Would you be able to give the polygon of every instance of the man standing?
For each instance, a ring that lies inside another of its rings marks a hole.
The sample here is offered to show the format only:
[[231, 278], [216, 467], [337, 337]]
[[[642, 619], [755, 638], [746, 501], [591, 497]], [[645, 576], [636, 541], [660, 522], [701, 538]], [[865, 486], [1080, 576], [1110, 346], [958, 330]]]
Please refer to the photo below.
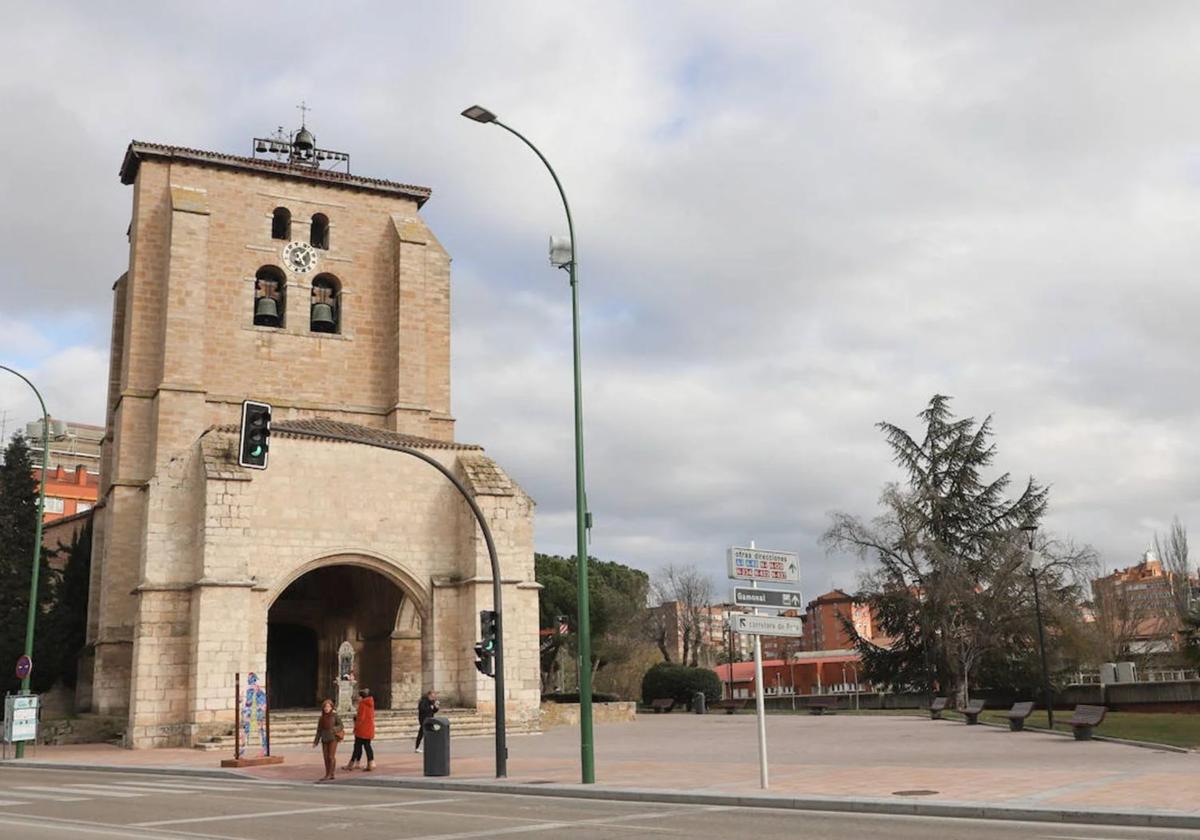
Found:
[[429, 718], [434, 716], [440, 708], [435, 691], [431, 689], [422, 697], [418, 705], [418, 730], [415, 747], [415, 752], [419, 753], [423, 751], [421, 745], [423, 738], [423, 734], [424, 722]]

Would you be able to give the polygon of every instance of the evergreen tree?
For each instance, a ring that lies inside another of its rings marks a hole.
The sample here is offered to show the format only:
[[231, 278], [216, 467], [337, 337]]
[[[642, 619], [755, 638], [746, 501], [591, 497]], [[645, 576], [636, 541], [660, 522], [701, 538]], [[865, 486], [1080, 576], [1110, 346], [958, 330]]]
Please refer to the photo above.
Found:
[[[865, 577], [859, 597], [873, 607], [877, 634], [891, 638], [890, 645], [877, 645], [859, 635], [851, 623], [845, 623], [863, 658], [865, 675], [876, 684], [965, 693], [977, 674], [1025, 673], [1028, 669], [1012, 659], [1028, 659], [1033, 651], [1030, 640], [1034, 631], [1030, 582], [1023, 566], [1027, 555], [1019, 532], [1023, 525], [1037, 525], [1047, 506], [1047, 490], [1030, 478], [1016, 500], [1008, 499], [1009, 474], [988, 481], [982, 476], [996, 456], [990, 417], [977, 424], [973, 418], [956, 419], [950, 411], [950, 398], [936, 394], [919, 416], [925, 427], [920, 440], [890, 422], [878, 424], [906, 477], [904, 484], [887, 484], [881, 496], [882, 514], [870, 522], [839, 512], [823, 539], [829, 547], [851, 550], [875, 565]], [[1054, 586], [1066, 586], [1056, 577]]]
[[[37, 487], [28, 445], [22, 436], [13, 437], [5, 450], [3, 463], [0, 467], [0, 688], [16, 692], [21, 682], [14, 677], [14, 663], [24, 650], [34, 539], [37, 520]], [[50, 585], [39, 585], [39, 605], [45, 606]], [[44, 550], [41, 555], [41, 575], [43, 581], [50, 581]], [[39, 666], [35, 660], [35, 675]]]

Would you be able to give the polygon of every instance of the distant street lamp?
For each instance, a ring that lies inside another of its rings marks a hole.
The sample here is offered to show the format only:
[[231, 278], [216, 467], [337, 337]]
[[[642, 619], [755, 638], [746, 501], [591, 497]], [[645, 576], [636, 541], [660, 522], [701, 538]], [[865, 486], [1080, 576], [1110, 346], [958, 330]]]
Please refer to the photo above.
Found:
[[1038, 527], [1034, 524], [1022, 526], [1021, 531], [1027, 535], [1027, 546], [1028, 550], [1027, 569], [1032, 580], [1035, 599], [1035, 608], [1040, 654], [1044, 697], [1044, 701], [1047, 712], [1049, 728], [1053, 729], [1054, 724], [1052, 694], [1048, 671], [1048, 667], [1038, 581], [1039, 571], [1034, 560], [1035, 540]]
[[[24, 653], [25, 657], [32, 658], [36, 622], [39, 581], [45, 488], [48, 472], [48, 463], [50, 419], [40, 392], [27, 377], [15, 370], [6, 366], [0, 365], [0, 369], [15, 375], [25, 382], [34, 392], [42, 409], [42, 474], [39, 483], [29, 601], [27, 612], [27, 620]], [[31, 673], [27, 673], [21, 678], [20, 693], [24, 695], [30, 693], [31, 683]], [[24, 757], [24, 741], [18, 741], [15, 746], [15, 757], [19, 759]]]
[[575, 235], [568, 201], [559, 178], [547, 159], [526, 137], [500, 121], [495, 114], [480, 106], [475, 105], [463, 110], [462, 116], [480, 123], [497, 125], [515, 136], [531, 149], [547, 168], [559, 192], [567, 218], [569, 240], [564, 242], [561, 237], [551, 237], [550, 258], [554, 266], [568, 269], [572, 300], [574, 390], [576, 524], [578, 579], [578, 624], [577, 628], [579, 669], [581, 747], [581, 774], [583, 783], [588, 784], [595, 782], [592, 707], [592, 687], [587, 538], [587, 532], [591, 525], [591, 516], [587, 509], [584, 470], [583, 424], [578, 291], [578, 276]]

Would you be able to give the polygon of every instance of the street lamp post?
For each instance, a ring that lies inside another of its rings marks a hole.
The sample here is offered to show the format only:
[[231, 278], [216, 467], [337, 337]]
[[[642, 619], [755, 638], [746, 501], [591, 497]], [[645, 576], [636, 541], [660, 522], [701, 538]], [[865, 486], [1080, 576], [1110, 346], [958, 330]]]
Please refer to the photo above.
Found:
[[[39, 484], [29, 602], [28, 607], [24, 653], [26, 657], [32, 658], [36, 623], [41, 553], [42, 531], [46, 479], [48, 472], [48, 450], [50, 423], [49, 416], [40, 392], [27, 377], [15, 370], [6, 366], [0, 365], [0, 369], [14, 374], [26, 383], [34, 391], [42, 410], [42, 472]], [[27, 673], [21, 680], [20, 690], [22, 694], [30, 694], [31, 674]], [[24, 741], [18, 741], [15, 746], [15, 757], [19, 759], [24, 757]]]
[[1038, 581], [1038, 570], [1033, 560], [1037, 525], [1026, 525], [1020, 529], [1027, 534], [1029, 555], [1028, 566], [1028, 571], [1032, 580], [1035, 599], [1035, 610], [1040, 653], [1044, 697], [1044, 701], [1047, 712], [1049, 728], [1053, 729], [1054, 724], [1052, 694], [1048, 673], [1048, 668]]
[[547, 168], [559, 192], [567, 218], [569, 241], [569, 256], [561, 261], [555, 257], [556, 243], [552, 241], [552, 259], [557, 265], [568, 269], [572, 300], [573, 349], [576, 518], [578, 581], [578, 616], [577, 620], [581, 735], [581, 783], [589, 784], [595, 782], [592, 707], [592, 688], [587, 538], [587, 532], [590, 527], [590, 514], [587, 509], [585, 486], [578, 288], [578, 274], [574, 228], [568, 201], [561, 183], [551, 164], [536, 146], [520, 133], [500, 121], [495, 114], [475, 104], [464, 110], [461, 115], [479, 123], [497, 125], [515, 136], [531, 149]]

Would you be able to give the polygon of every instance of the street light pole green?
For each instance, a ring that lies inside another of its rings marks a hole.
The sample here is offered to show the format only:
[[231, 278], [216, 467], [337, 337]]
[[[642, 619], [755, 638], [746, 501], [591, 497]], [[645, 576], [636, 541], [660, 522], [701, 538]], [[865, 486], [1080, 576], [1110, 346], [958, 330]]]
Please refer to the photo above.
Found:
[[[23, 380], [34, 392], [42, 409], [43, 417], [42, 473], [39, 488], [33, 551], [33, 559], [24, 651], [25, 656], [32, 658], [36, 622], [40, 568], [43, 516], [46, 481], [48, 470], [49, 417], [40, 392], [27, 377], [15, 370], [6, 366], [0, 365], [0, 370], [8, 371]], [[31, 675], [27, 674], [21, 681], [21, 694], [30, 694]], [[19, 759], [24, 757], [24, 741], [18, 741], [15, 746], [15, 757]]]
[[493, 123], [511, 133], [531, 149], [547, 168], [559, 192], [567, 218], [570, 247], [569, 273], [572, 302], [574, 388], [574, 417], [577, 560], [578, 572], [578, 615], [577, 619], [581, 744], [581, 778], [584, 785], [595, 782], [592, 701], [592, 684], [587, 537], [589, 522], [585, 487], [579, 314], [578, 273], [575, 236], [570, 208], [564, 189], [553, 167], [536, 146], [516, 130], [503, 123], [491, 112], [479, 106], [473, 106], [462, 112], [463, 116], [480, 123]]

